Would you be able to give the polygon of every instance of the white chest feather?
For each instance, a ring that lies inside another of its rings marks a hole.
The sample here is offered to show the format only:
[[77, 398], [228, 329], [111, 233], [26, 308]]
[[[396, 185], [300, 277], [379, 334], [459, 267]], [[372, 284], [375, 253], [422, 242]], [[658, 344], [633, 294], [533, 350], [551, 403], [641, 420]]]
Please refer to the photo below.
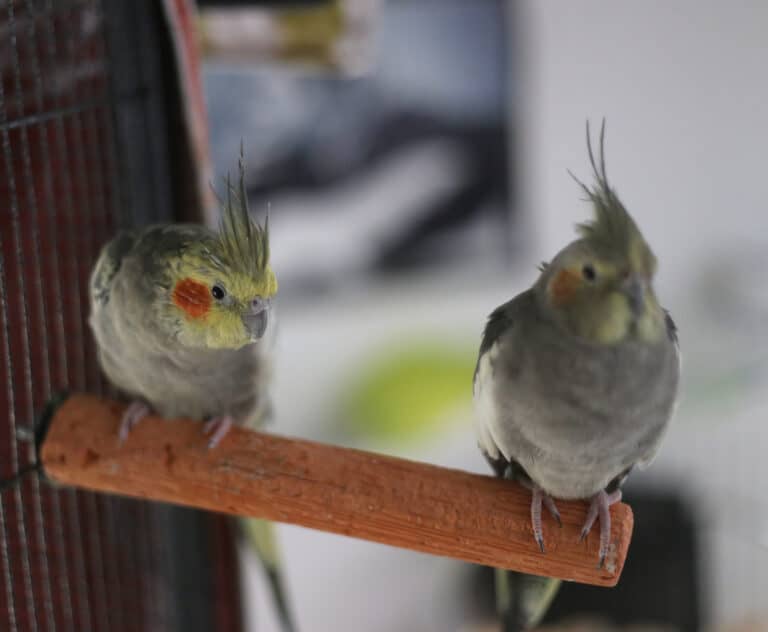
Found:
[[[494, 344], [479, 360], [476, 377], [474, 383], [474, 401], [475, 409], [474, 424], [476, 436], [480, 449], [491, 458], [497, 458], [501, 455], [498, 445], [492, 434], [492, 429], [498, 425], [498, 411], [493, 394], [493, 364], [499, 352], [498, 344]], [[510, 456], [505, 454], [506, 459]]]

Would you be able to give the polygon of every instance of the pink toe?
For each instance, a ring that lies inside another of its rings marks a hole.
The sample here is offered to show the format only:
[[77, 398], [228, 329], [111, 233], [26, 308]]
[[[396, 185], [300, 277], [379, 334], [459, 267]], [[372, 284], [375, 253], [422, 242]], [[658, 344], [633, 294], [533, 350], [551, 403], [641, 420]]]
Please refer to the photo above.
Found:
[[545, 551], [544, 546], [542, 522], [542, 517], [541, 519], [543, 497], [544, 495], [541, 489], [535, 486], [532, 493], [531, 510], [531, 520], [534, 537], [542, 553]]
[[595, 520], [599, 520], [600, 525], [599, 536], [599, 567], [602, 567], [610, 547], [611, 525], [610, 506], [621, 500], [622, 494], [620, 490], [615, 490], [609, 494], [604, 491], [600, 491], [592, 497], [581, 536], [582, 541], [586, 537], [594, 524]]
[[204, 427], [204, 431], [206, 434], [212, 432], [208, 442], [208, 448], [211, 449], [215, 448], [230, 430], [233, 424], [233, 420], [231, 416], [227, 415], [221, 417], [217, 417], [208, 421]]
[[549, 495], [543, 494], [543, 503], [549, 512], [556, 521], [558, 525], [562, 527], [562, 523], [560, 514], [554, 501]]
[[126, 440], [131, 431], [140, 421], [151, 413], [151, 410], [147, 404], [141, 401], [135, 400], [127, 407], [122, 416], [118, 434], [119, 442], [122, 443]]

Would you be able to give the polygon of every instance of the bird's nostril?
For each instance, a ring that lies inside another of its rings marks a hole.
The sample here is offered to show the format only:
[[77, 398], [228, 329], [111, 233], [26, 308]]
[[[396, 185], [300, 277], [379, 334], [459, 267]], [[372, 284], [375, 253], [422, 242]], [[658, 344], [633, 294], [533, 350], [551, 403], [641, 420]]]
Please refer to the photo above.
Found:
[[266, 309], [267, 305], [268, 304], [266, 300], [260, 297], [255, 297], [251, 302], [251, 313], [257, 314]]

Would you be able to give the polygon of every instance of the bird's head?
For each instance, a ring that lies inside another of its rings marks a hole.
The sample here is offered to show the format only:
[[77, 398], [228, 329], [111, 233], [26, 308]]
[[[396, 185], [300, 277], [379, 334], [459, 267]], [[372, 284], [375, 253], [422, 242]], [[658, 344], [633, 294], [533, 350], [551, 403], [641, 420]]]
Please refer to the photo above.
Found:
[[244, 164], [241, 156], [239, 188], [235, 190], [227, 177], [227, 198], [222, 203], [222, 212], [218, 234], [210, 234], [207, 238], [187, 240], [169, 260], [166, 270], [168, 275], [166, 313], [176, 325], [174, 335], [184, 346], [217, 349], [236, 349], [258, 340], [264, 335], [270, 314], [270, 301], [277, 291], [277, 280], [269, 264], [269, 241], [268, 220], [261, 226], [250, 218], [244, 184]]
[[636, 224], [607, 182], [604, 157], [604, 121], [600, 136], [600, 154], [596, 161], [592, 148], [588, 125], [587, 130], [588, 151], [596, 182], [591, 188], [578, 181], [593, 206], [594, 219], [577, 227], [580, 237], [560, 251], [549, 264], [545, 264], [536, 289], [545, 307], [557, 322], [571, 334], [597, 343], [614, 344], [632, 337], [647, 341], [657, 340], [663, 331], [664, 316], [655, 296], [652, 285], [657, 266], [655, 257]]

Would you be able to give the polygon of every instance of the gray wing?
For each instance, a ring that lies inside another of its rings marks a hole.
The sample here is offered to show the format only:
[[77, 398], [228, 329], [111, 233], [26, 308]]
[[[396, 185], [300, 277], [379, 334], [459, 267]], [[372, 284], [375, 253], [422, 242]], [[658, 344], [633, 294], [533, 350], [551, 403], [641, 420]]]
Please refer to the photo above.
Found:
[[119, 271], [126, 255], [131, 252], [136, 242], [137, 235], [133, 232], [123, 231], [115, 236], [102, 250], [93, 271], [90, 281], [90, 291], [91, 303], [93, 310], [109, 302], [112, 284], [115, 277]]
[[668, 336], [670, 340], [674, 343], [676, 348], [677, 348], [679, 352], [679, 346], [678, 331], [677, 327], [668, 310], [664, 310], [665, 318], [665, 323]]
[[479, 447], [497, 477], [530, 483], [531, 479], [520, 463], [502, 453], [491, 431], [491, 427], [496, 423], [494, 419], [499, 413], [494, 395], [494, 382], [497, 376], [498, 363], [502, 361], [499, 357], [503, 345], [506, 356], [503, 361], [507, 365], [515, 361], [509, 357], [509, 337], [515, 330], [516, 326], [515, 322], [521, 311], [529, 307], [534, 294], [530, 290], [517, 296], [494, 310], [489, 317], [483, 334], [474, 375], [474, 393], [477, 412], [475, 421]]
[[473, 388], [476, 411], [475, 418], [475, 427], [479, 448], [497, 476], [507, 478], [527, 478], [523, 469], [515, 462], [506, 458], [500, 451], [489, 430], [492, 416], [497, 414], [496, 404], [493, 398], [493, 385], [496, 369], [496, 362], [500, 343], [503, 337], [511, 332], [515, 325], [515, 315], [521, 304], [533, 296], [529, 290], [496, 308], [488, 318], [482, 337], [473, 379]]
[[477, 379], [481, 360], [489, 351], [498, 340], [502, 334], [508, 331], [513, 325], [512, 312], [514, 298], [512, 300], [496, 308], [489, 316], [483, 333], [479, 350], [478, 357], [473, 378], [473, 384]]

